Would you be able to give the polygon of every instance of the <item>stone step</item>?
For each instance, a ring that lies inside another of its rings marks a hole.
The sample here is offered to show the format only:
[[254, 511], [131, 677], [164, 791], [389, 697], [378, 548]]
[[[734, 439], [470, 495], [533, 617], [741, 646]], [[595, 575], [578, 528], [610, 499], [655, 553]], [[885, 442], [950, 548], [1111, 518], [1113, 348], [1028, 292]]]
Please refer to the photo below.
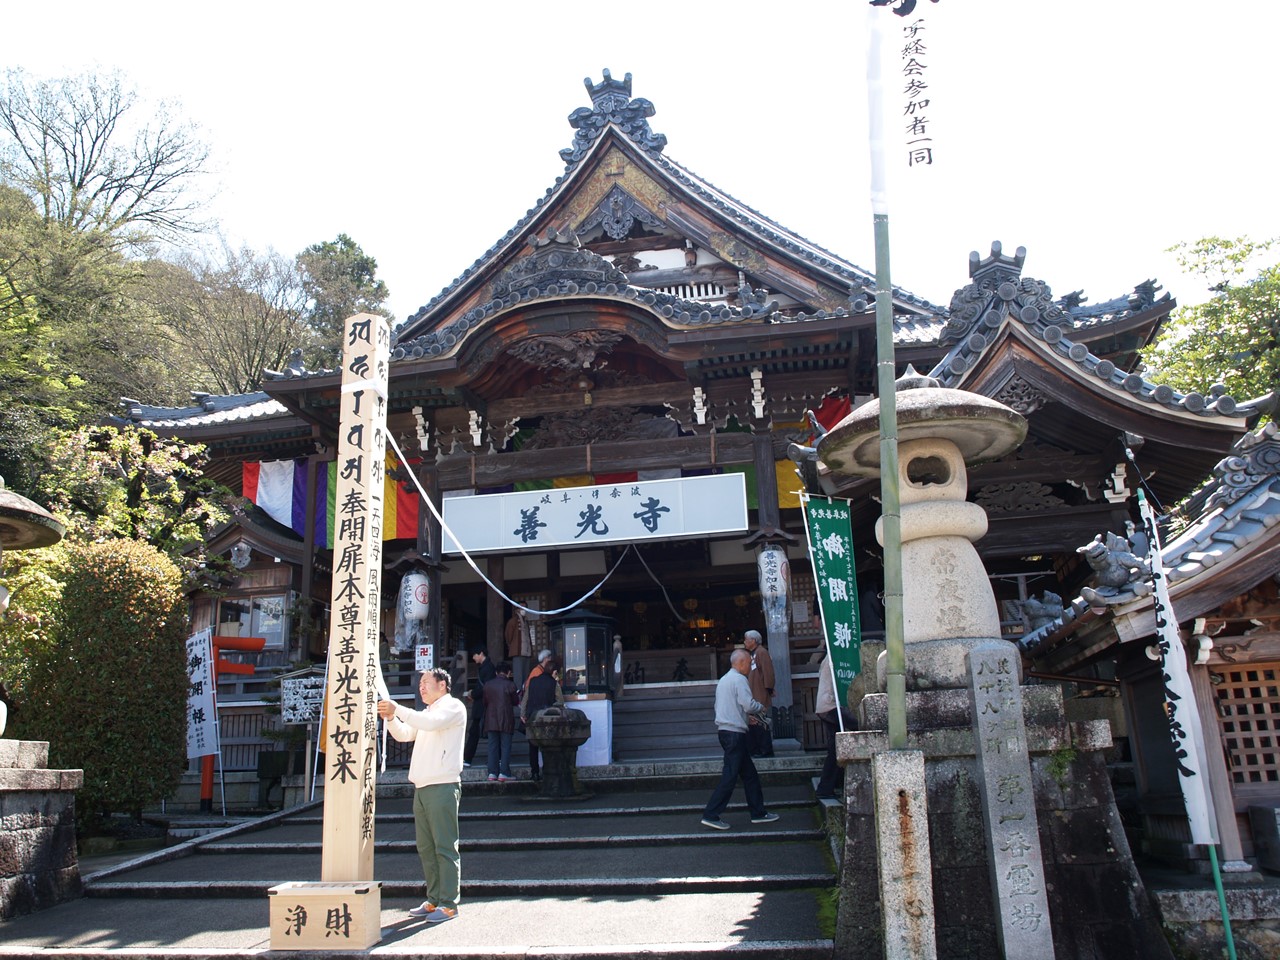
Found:
[[[833, 872], [670, 878], [658, 876], [558, 878], [551, 880], [524, 878], [489, 880], [468, 880], [465, 875], [460, 888], [464, 898], [590, 897], [635, 895], [664, 896], [717, 893], [792, 890], [817, 890], [833, 887], [838, 880]], [[106, 881], [85, 883], [85, 896], [97, 898], [210, 899], [254, 897], [266, 898], [271, 887], [297, 877], [291, 874], [282, 874], [273, 879], [251, 880], [173, 881]], [[422, 879], [414, 878], [380, 880], [383, 897], [421, 897]]]

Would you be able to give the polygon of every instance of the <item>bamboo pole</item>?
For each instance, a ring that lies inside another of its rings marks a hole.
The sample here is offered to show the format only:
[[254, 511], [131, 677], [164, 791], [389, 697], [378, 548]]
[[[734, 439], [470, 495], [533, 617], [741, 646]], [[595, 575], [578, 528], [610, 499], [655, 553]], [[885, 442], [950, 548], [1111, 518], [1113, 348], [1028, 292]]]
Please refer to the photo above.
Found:
[[871, 195], [875, 244], [876, 292], [877, 389], [879, 400], [882, 520], [889, 745], [893, 750], [906, 748], [905, 667], [898, 448], [895, 383], [896, 377], [887, 195], [885, 185], [883, 86], [881, 60], [882, 40], [877, 9], [868, 7], [869, 33], [867, 67], [868, 108], [871, 162]]

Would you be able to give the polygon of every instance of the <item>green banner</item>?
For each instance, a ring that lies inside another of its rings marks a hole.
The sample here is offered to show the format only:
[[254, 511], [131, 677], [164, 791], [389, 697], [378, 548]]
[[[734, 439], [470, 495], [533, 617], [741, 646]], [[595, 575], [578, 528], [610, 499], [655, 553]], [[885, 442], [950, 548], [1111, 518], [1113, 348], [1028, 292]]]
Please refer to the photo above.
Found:
[[860, 655], [861, 637], [849, 501], [805, 496], [803, 500], [816, 593], [824, 629], [828, 655], [834, 668], [838, 703], [843, 707], [848, 701], [848, 687], [861, 670]]

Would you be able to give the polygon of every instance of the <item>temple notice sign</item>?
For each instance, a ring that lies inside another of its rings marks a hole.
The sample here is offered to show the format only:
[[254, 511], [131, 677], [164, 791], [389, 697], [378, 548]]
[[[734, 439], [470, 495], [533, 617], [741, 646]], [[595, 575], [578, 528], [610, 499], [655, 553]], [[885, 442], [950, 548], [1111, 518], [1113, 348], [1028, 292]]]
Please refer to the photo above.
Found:
[[818, 604], [822, 617], [826, 643], [834, 671], [838, 703], [848, 703], [848, 687], [861, 670], [860, 653], [861, 640], [849, 501], [838, 499], [812, 498], [805, 496], [803, 500]]
[[[596, 545], [601, 543], [659, 540], [745, 531], [748, 523], [745, 477], [740, 473], [449, 498], [444, 501], [444, 521], [468, 552], [544, 549], [548, 547]], [[445, 552], [461, 553], [457, 540], [446, 535]]]

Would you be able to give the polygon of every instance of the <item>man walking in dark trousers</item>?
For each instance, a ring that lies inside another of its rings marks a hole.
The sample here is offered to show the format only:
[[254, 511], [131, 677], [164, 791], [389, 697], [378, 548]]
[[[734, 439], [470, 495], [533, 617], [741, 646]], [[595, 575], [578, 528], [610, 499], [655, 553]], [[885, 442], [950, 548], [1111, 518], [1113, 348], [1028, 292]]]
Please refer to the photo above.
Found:
[[731, 655], [730, 668], [717, 684], [715, 703], [715, 720], [724, 757], [721, 779], [706, 806], [701, 823], [711, 829], [728, 830], [731, 826], [720, 818], [727, 806], [737, 783], [741, 778], [752, 823], [761, 824], [776, 821], [779, 817], [765, 808], [760, 778], [751, 758], [748, 742], [748, 717], [762, 715], [766, 708], [752, 696], [747, 678], [751, 671], [751, 654], [738, 648]]

